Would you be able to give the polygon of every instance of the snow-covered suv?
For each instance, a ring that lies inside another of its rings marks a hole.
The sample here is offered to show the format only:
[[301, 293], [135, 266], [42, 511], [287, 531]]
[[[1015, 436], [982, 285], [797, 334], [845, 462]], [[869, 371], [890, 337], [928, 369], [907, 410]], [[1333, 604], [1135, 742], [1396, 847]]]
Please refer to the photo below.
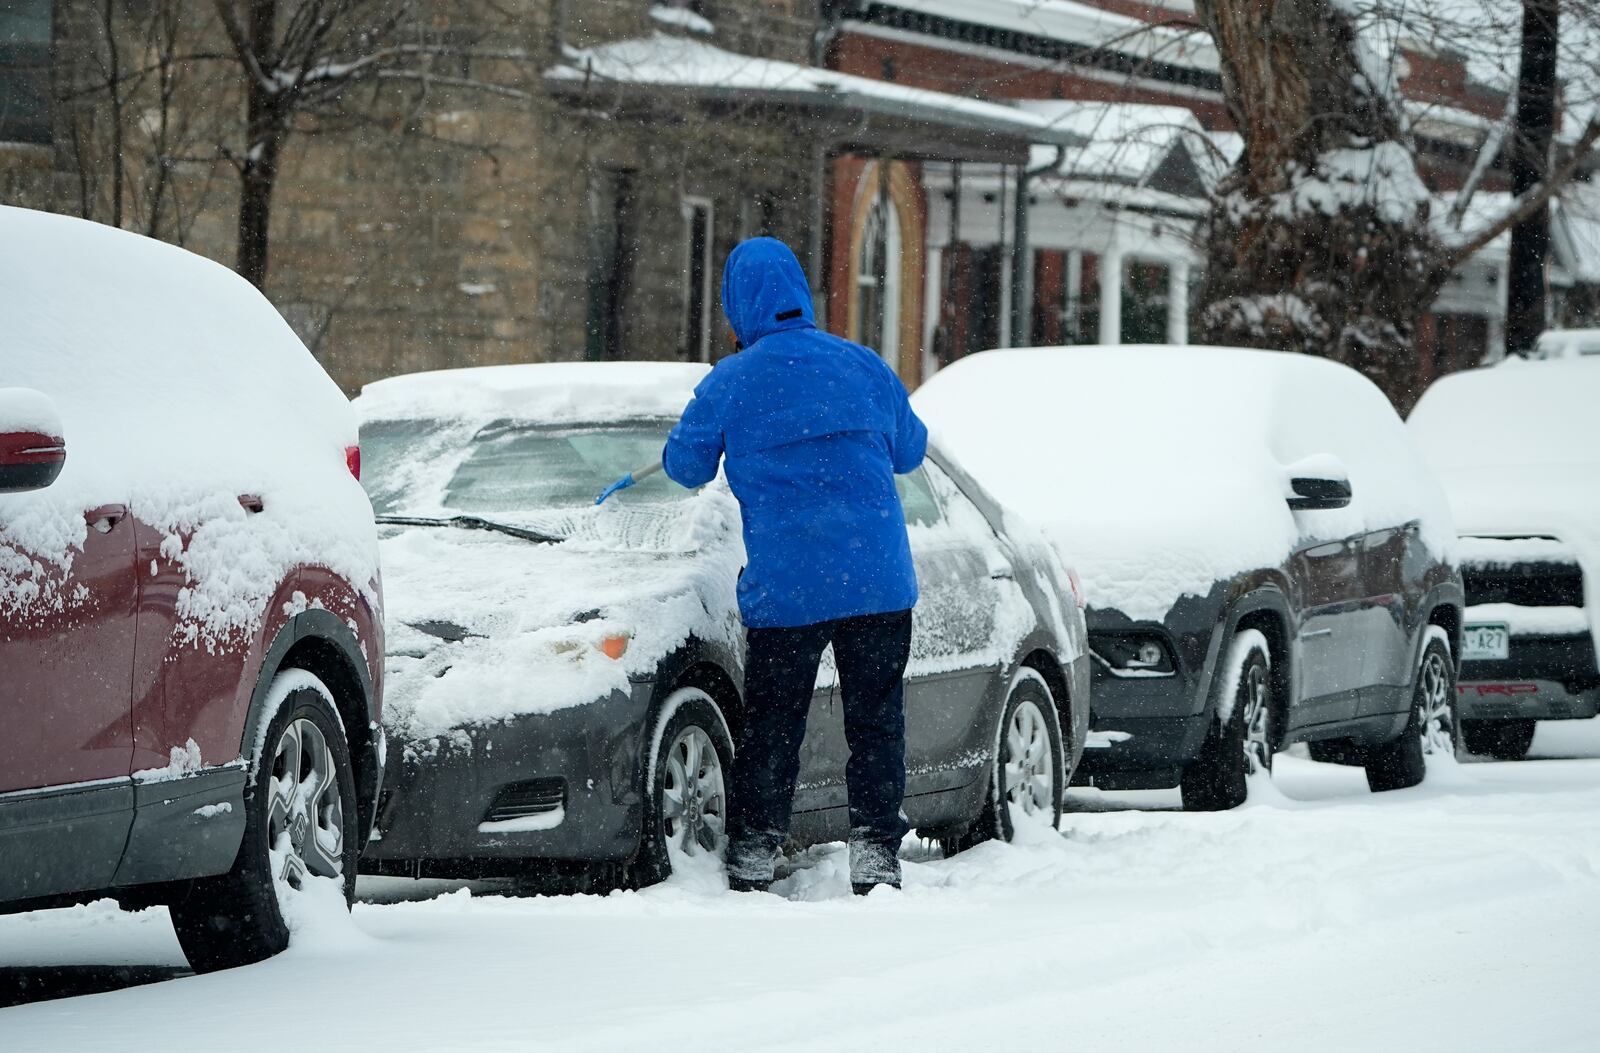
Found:
[[379, 697], [383, 645], [374, 520], [358, 476], [357, 426], [348, 402], [264, 298], [234, 273], [180, 249], [86, 221], [10, 208], [0, 212], [0, 608], [0, 910], [17, 912], [111, 893], [126, 904], [166, 903], [190, 964], [202, 971], [259, 959], [286, 945], [288, 891], [319, 877], [339, 880], [352, 894], [358, 853], [370, 827], [383, 760]]
[[1091, 654], [1091, 738], [1079, 778], [1112, 790], [1181, 787], [1185, 808], [1230, 808], [1246, 800], [1248, 766], [1270, 766], [1273, 751], [1304, 740], [1315, 758], [1363, 765], [1373, 791], [1413, 786], [1424, 778], [1424, 749], [1445, 745], [1462, 601], [1461, 579], [1449, 560], [1455, 537], [1445, 499], [1392, 407], [1377, 388], [1348, 367], [1305, 355], [1223, 348], [1118, 346], [989, 351], [960, 360], [924, 384], [912, 401], [932, 432], [1002, 501], [1038, 524], [1083, 576]]
[[1600, 356], [1528, 363], [1518, 359], [1441, 378], [1428, 390], [1411, 415], [1410, 428], [1446, 487], [1462, 537], [1460, 550], [1467, 597], [1462, 668], [1457, 701], [1462, 746], [1469, 752], [1504, 759], [1522, 758], [1531, 744], [1537, 720], [1592, 718], [1600, 711], [1600, 616], [1600, 436], [1594, 421], [1600, 402]]

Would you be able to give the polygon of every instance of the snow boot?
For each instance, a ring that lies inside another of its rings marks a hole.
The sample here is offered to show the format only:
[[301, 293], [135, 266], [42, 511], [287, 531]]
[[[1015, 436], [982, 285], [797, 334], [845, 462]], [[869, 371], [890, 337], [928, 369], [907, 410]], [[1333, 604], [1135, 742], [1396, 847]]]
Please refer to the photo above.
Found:
[[901, 885], [901, 870], [897, 843], [892, 845], [874, 841], [861, 841], [851, 840], [849, 847], [850, 878], [853, 892], [857, 895], [866, 895], [880, 885], [899, 889]]
[[773, 880], [777, 853], [767, 838], [740, 838], [729, 842], [726, 852], [726, 866], [730, 891], [741, 892], [761, 892], [768, 891]]

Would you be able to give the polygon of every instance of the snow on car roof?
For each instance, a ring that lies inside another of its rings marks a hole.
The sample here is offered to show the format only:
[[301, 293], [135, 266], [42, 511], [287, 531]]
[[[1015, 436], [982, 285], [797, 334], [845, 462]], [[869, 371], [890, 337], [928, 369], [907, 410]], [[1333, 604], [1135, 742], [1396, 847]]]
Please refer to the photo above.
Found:
[[441, 419], [485, 420], [507, 418], [555, 423], [594, 421], [601, 409], [616, 419], [679, 416], [710, 367], [699, 363], [642, 362], [534, 363], [438, 370], [395, 376], [364, 385], [355, 405], [363, 420], [419, 417]]
[[[912, 402], [940, 440], [997, 498], [1044, 528], [1067, 562], [1079, 568], [1090, 604], [1118, 609], [1134, 618], [1160, 619], [1181, 595], [1199, 595], [1245, 569], [1279, 565], [1307, 528], [1341, 537], [1373, 526], [1421, 519], [1429, 546], [1443, 553], [1454, 541], [1444, 497], [1426, 475], [1399, 419], [1373, 384], [1343, 365], [1304, 355], [1230, 348], [1131, 346], [986, 350], [943, 369], [917, 391]], [[1348, 472], [1356, 497], [1348, 509], [1295, 515], [1285, 503], [1291, 466], [1302, 460], [1336, 453]]]
[[[316, 562], [363, 588], [377, 574], [376, 543], [368, 500], [346, 466], [345, 448], [357, 442], [357, 425], [348, 401], [265, 297], [233, 271], [189, 251], [99, 223], [0, 205], [0, 313], [6, 323], [3, 384], [40, 391], [58, 411], [68, 456], [60, 478], [45, 491], [0, 496], [0, 611], [10, 604], [62, 609], [74, 601], [56, 591], [45, 564], [65, 571], [86, 537], [83, 515], [61, 516], [61, 508], [126, 503], [140, 519], [169, 537], [161, 552], [183, 566], [189, 582], [178, 598], [182, 631], [209, 641], [257, 627], [273, 592], [293, 566]], [[260, 495], [264, 510], [251, 516], [240, 507], [237, 494]]]
[[1569, 464], [1600, 467], [1600, 430], [1594, 413], [1600, 404], [1600, 360], [1580, 358], [1530, 362], [1512, 358], [1494, 366], [1463, 371], [1443, 377], [1431, 385], [1412, 412], [1409, 423], [1426, 456], [1439, 468]]

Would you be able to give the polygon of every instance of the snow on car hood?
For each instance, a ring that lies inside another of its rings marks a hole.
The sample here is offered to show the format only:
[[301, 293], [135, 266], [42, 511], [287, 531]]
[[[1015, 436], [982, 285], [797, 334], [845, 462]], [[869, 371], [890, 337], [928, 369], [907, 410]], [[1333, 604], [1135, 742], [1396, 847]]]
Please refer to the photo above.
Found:
[[[1181, 596], [1207, 594], [1216, 583], [1253, 568], [1279, 566], [1307, 534], [1337, 537], [1417, 519], [1430, 550], [1448, 559], [1454, 536], [1442, 493], [1424, 471], [1403, 425], [1375, 387], [1347, 367], [1309, 356], [1225, 348], [1120, 346], [1049, 348], [982, 352], [943, 369], [919, 389], [912, 401], [936, 436], [997, 498], [1039, 526], [1079, 574], [1090, 607], [1119, 610], [1136, 620], [1160, 620]], [[1336, 454], [1348, 472], [1356, 498], [1347, 509], [1297, 514], [1286, 506], [1292, 466]]]
[[[289, 571], [299, 565], [324, 565], [375, 600], [376, 540], [367, 497], [346, 466], [344, 449], [357, 443], [356, 418], [344, 396], [264, 297], [232, 271], [182, 249], [99, 224], [0, 205], [0, 313], [6, 325], [0, 381], [43, 393], [59, 414], [68, 452], [58, 481], [44, 491], [0, 496], [0, 611], [19, 618], [93, 601], [86, 588], [66, 594], [58, 587], [88, 538], [84, 516], [61, 511], [126, 503], [137, 517], [165, 535], [160, 554], [182, 566], [188, 579], [178, 598], [179, 639], [209, 647], [257, 631], [272, 595]], [[245, 493], [262, 497], [262, 512], [248, 514], [237, 499]]]
[[[715, 485], [686, 500], [660, 505], [610, 506], [517, 517], [515, 525], [571, 538], [558, 544], [535, 543], [492, 532], [443, 527], [386, 528], [380, 549], [385, 569], [388, 640], [385, 723], [410, 749], [425, 754], [466, 727], [593, 702], [628, 687], [630, 677], [654, 675], [661, 660], [692, 637], [736, 647], [740, 636], [734, 588], [743, 557], [736, 503], [723, 486]], [[627, 634], [630, 643], [619, 661], [600, 651], [602, 639]]]
[[1600, 609], [1600, 423], [1595, 414], [1600, 402], [1600, 360], [1584, 359], [1527, 362], [1512, 358], [1496, 366], [1471, 370], [1444, 377], [1431, 386], [1410, 416], [1409, 428], [1447, 491], [1458, 529], [1466, 536], [1556, 536], [1576, 557], [1584, 573], [1586, 604], [1591, 611]]

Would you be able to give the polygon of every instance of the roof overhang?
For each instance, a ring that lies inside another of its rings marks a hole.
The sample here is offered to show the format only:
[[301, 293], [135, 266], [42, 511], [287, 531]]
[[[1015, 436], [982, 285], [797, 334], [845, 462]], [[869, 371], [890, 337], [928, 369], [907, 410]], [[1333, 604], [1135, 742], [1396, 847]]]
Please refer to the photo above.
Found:
[[[797, 64], [737, 55], [702, 44], [670, 40], [681, 55], [681, 62], [613, 61], [605, 48], [573, 55], [570, 62], [546, 72], [546, 84], [555, 95], [576, 102], [610, 101], [640, 115], [659, 113], [662, 105], [694, 104], [708, 112], [797, 119], [813, 126], [819, 144], [835, 152], [855, 152], [910, 159], [1025, 164], [1034, 145], [1077, 147], [1087, 140], [1080, 134], [1014, 106], [921, 89]], [[722, 77], [693, 65], [697, 58], [728, 68]], [[652, 43], [626, 41], [620, 48]]]

